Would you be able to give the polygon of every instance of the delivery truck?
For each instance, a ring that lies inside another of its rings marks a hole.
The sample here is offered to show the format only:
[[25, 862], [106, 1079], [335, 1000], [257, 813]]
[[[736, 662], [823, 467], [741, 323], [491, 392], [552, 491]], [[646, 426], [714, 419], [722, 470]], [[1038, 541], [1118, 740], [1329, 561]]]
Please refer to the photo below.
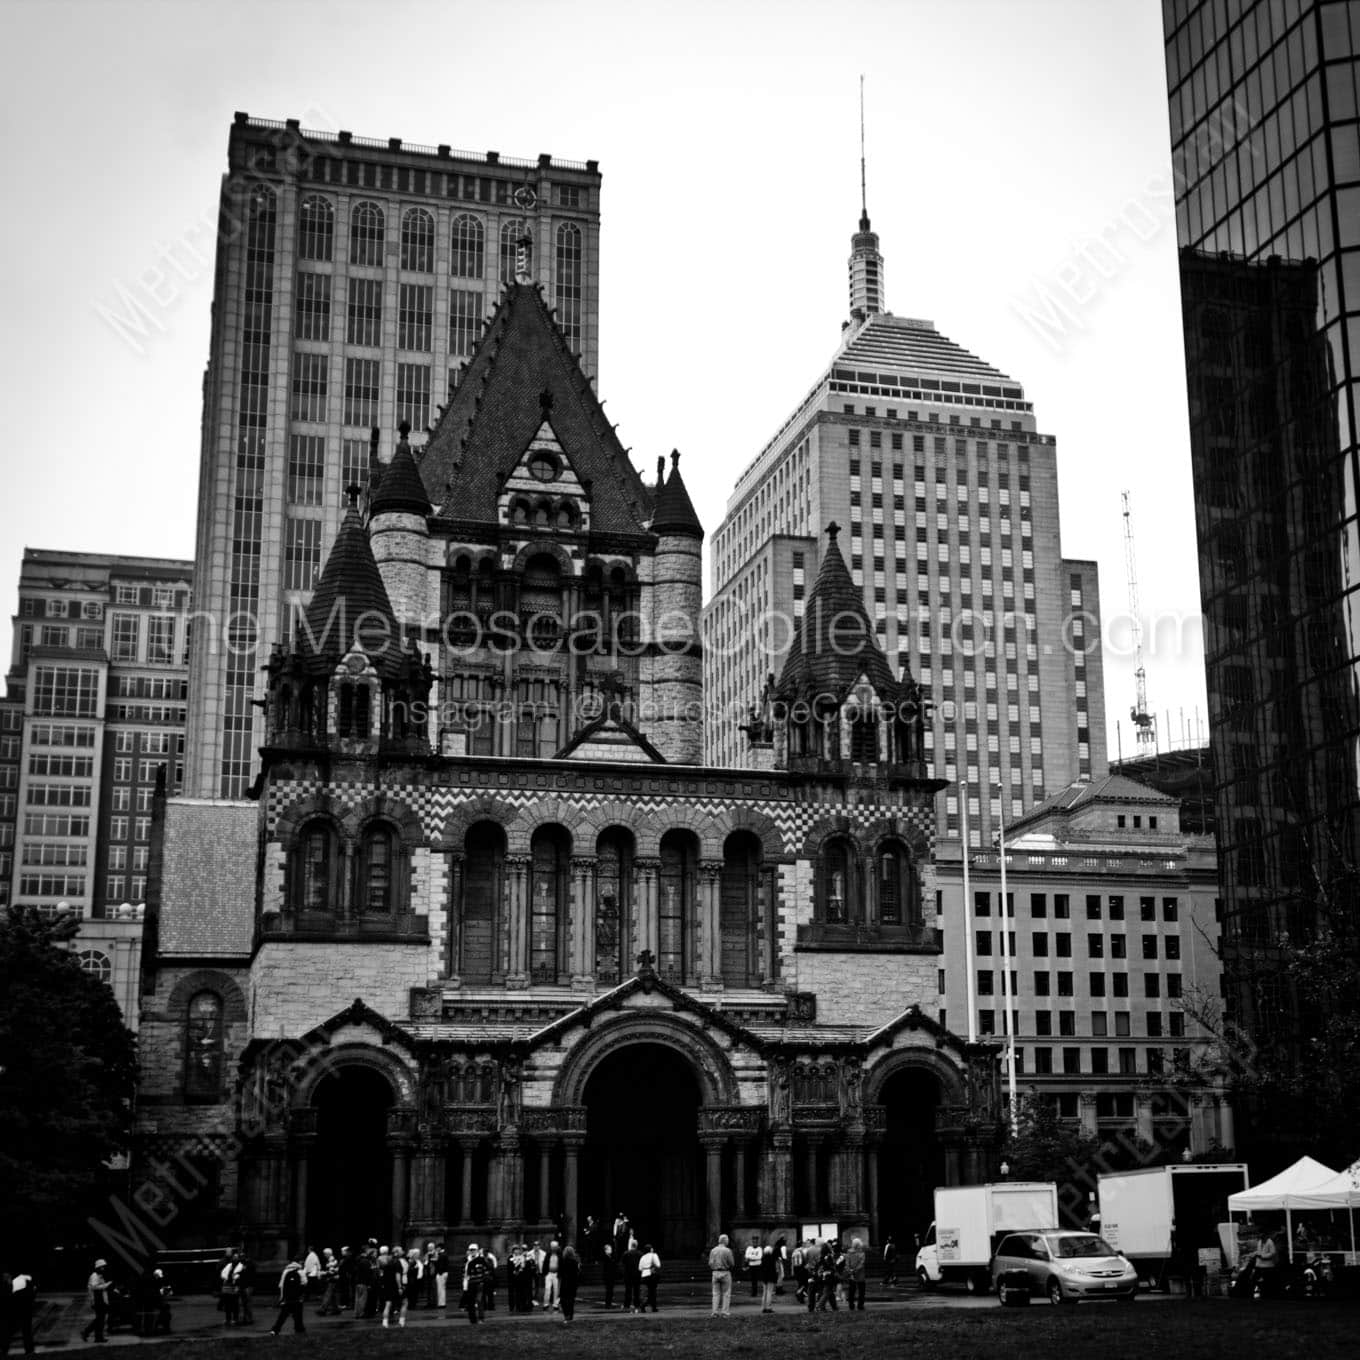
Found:
[[923, 1287], [929, 1290], [944, 1282], [962, 1282], [970, 1292], [987, 1292], [990, 1287], [989, 1265], [1000, 1237], [1012, 1231], [1056, 1229], [1059, 1225], [1056, 1183], [1050, 1182], [1005, 1182], [979, 1185], [936, 1188], [934, 1195], [935, 1218], [916, 1257], [916, 1274]]
[[1112, 1247], [1134, 1264], [1142, 1280], [1152, 1287], [1164, 1288], [1169, 1274], [1183, 1277], [1199, 1265], [1199, 1252], [1219, 1249], [1218, 1224], [1229, 1222], [1227, 1197], [1249, 1187], [1246, 1163], [1184, 1163], [1098, 1176], [1099, 1232]]

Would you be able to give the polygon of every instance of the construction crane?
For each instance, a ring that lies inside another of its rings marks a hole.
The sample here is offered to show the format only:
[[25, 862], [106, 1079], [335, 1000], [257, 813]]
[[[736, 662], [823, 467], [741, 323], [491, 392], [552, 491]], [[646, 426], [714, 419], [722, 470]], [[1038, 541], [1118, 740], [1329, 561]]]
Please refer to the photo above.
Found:
[[1155, 748], [1156, 739], [1155, 718], [1148, 712], [1146, 680], [1142, 649], [1142, 636], [1134, 541], [1131, 519], [1130, 493], [1126, 490], [1121, 493], [1123, 510], [1125, 557], [1132, 639], [1136, 666], [1135, 673], [1135, 702], [1129, 713], [1135, 726], [1137, 743], [1140, 748]]

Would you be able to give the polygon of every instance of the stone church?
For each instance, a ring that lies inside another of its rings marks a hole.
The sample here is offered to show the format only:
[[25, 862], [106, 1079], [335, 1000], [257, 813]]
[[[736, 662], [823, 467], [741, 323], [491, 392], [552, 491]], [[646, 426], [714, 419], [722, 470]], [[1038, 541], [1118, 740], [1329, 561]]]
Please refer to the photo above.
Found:
[[937, 791], [922, 752], [923, 693], [887, 664], [835, 540], [834, 524], [787, 663], [750, 715], [748, 768], [702, 766], [701, 528], [674, 454], [650, 486], [635, 470], [535, 285], [511, 283], [420, 456], [405, 437], [352, 501], [309, 603], [263, 671], [268, 736], [250, 801], [163, 800], [146, 942], [135, 1187], [161, 1202], [156, 1231], [164, 1242], [243, 1241], [259, 1259], [364, 1240], [504, 1243], [625, 1213], [666, 1258], [696, 1257], [719, 1231], [791, 1237], [815, 1223], [879, 1241], [925, 1229], [932, 1187], [991, 1174], [1000, 1132], [996, 1047], [967, 1044], [936, 1024], [940, 961], [931, 837]]

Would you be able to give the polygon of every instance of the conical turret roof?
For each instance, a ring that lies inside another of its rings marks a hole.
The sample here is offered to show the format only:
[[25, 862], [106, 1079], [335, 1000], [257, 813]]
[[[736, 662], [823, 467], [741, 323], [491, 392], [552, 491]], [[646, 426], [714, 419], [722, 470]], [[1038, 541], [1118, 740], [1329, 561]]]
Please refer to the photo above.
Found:
[[400, 427], [400, 441], [390, 464], [378, 469], [379, 479], [370, 504], [370, 516], [398, 512], [428, 515], [432, 507], [414, 458], [408, 437], [410, 425], [403, 420]]
[[309, 669], [328, 674], [357, 646], [366, 654], [382, 679], [395, 679], [402, 667], [401, 632], [375, 560], [366, 529], [352, 500], [343, 520], [305, 614], [295, 644]]
[[680, 473], [678, 451], [672, 451], [672, 469], [669, 477], [662, 482], [659, 477], [651, 528], [654, 534], [692, 535], [702, 539], [704, 532]]

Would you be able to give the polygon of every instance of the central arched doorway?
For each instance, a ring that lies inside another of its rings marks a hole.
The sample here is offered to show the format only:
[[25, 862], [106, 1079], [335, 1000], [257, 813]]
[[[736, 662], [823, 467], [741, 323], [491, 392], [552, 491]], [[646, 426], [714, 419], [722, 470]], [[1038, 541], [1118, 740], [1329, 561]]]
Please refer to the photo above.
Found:
[[587, 1136], [582, 1165], [581, 1215], [592, 1214], [607, 1225], [621, 1212], [629, 1218], [642, 1246], [649, 1240], [664, 1259], [697, 1255], [705, 1244], [704, 1164], [698, 1137], [698, 1115], [702, 1094], [694, 1071], [681, 1055], [665, 1045], [641, 1042], [624, 1047], [601, 1060], [586, 1082]]
[[317, 1113], [316, 1140], [308, 1162], [307, 1243], [299, 1246], [332, 1247], [338, 1253], [342, 1245], [360, 1245], [372, 1235], [386, 1241], [392, 1227], [391, 1164], [386, 1142], [388, 1109], [394, 1105], [393, 1090], [381, 1073], [364, 1065], [345, 1065], [321, 1078], [311, 1099]]
[[878, 1098], [885, 1110], [884, 1136], [879, 1148], [879, 1229], [881, 1237], [894, 1236], [901, 1257], [913, 1261], [913, 1236], [922, 1240], [933, 1217], [933, 1190], [945, 1180], [944, 1155], [936, 1133], [936, 1118], [941, 1099], [940, 1082], [933, 1073], [908, 1066], [886, 1078]]

